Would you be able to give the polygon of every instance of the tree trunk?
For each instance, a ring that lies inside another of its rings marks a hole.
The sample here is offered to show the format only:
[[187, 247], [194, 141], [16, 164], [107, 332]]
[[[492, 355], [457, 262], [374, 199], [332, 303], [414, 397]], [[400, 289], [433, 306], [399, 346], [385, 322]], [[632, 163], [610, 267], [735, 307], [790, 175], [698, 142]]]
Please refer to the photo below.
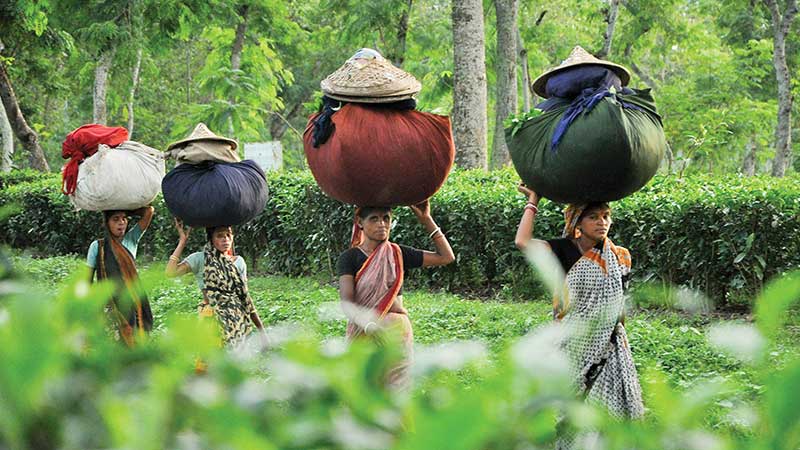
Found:
[[[270, 134], [273, 140], [280, 140], [289, 128], [291, 120], [295, 117], [302, 111], [304, 102], [298, 101], [285, 116], [277, 113], [274, 113], [270, 123]], [[300, 138], [302, 141], [302, 134]]]
[[235, 38], [232, 49], [231, 56], [231, 70], [239, 70], [241, 66], [241, 58], [243, 50], [245, 36], [247, 25], [248, 12], [249, 8], [246, 4], [240, 7], [238, 12], [240, 19], [240, 21], [237, 26], [235, 34]]
[[143, 48], [140, 46], [137, 50], [136, 62], [133, 69], [131, 86], [129, 94], [127, 109], [128, 109], [128, 121], [127, 125], [129, 136], [133, 137], [134, 123], [134, 107], [135, 95], [139, 80], [140, 71], [143, 54]]
[[113, 61], [115, 50], [116, 49], [112, 48], [105, 51], [101, 54], [95, 70], [95, 76], [93, 96], [93, 123], [107, 125], [107, 99], [108, 77]]
[[626, 59], [628, 60], [632, 70], [651, 90], [656, 90], [657, 85], [653, 79], [639, 67], [636, 63], [632, 61], [631, 56], [632, 48], [632, 44], [627, 44], [624, 54]]
[[408, 30], [408, 25], [413, 0], [407, 0], [407, 7], [400, 17], [397, 34], [398, 43], [396, 53], [389, 59], [398, 67], [402, 67], [404, 60]]
[[523, 111], [527, 113], [531, 108], [531, 83], [528, 64], [528, 53], [521, 36], [519, 28], [518, 26], [516, 30], [517, 32], [516, 41], [518, 52], [518, 61], [521, 71], [522, 96], [523, 104]]
[[497, 24], [496, 88], [495, 115], [495, 129], [491, 164], [491, 168], [498, 168], [508, 164], [510, 160], [509, 151], [505, 140], [504, 123], [506, 118], [517, 111], [516, 45], [516, 38], [519, 33], [517, 23], [518, 0], [495, 0]]
[[[15, 134], [23, 146], [30, 154], [29, 158], [30, 166], [34, 169], [46, 172], [50, 170], [48, 164], [38, 140], [38, 135], [28, 125], [19, 106], [18, 102], [4, 64], [0, 64], [0, 98], [4, 107], [8, 119]], [[0, 43], [0, 49], [2, 49], [2, 43]]]
[[609, 2], [606, 18], [607, 28], [604, 37], [604, 43], [603, 47], [596, 57], [602, 59], [606, 59], [610, 53], [615, 27], [617, 21], [619, 5], [619, 0], [608, 0]]
[[782, 177], [790, 164], [792, 156], [791, 131], [792, 94], [791, 89], [791, 77], [786, 58], [786, 38], [791, 29], [792, 23], [798, 12], [798, 0], [790, 0], [782, 17], [776, 0], [764, 0], [770, 11], [772, 18], [772, 25], [774, 34], [773, 61], [776, 73], [778, 88], [778, 113], [776, 133], [776, 151], [772, 169], [772, 176]]
[[[523, 109], [526, 113], [530, 111], [532, 107], [536, 105], [537, 101], [537, 97], [532, 91], [531, 81], [528, 60], [528, 53], [522, 38], [519, 27], [517, 25], [517, 46], [519, 54], [519, 63], [522, 71], [521, 75], [523, 87], [522, 91], [523, 97]], [[539, 15], [533, 26], [539, 27], [548, 11], [544, 9]]]
[[752, 136], [748, 143], [745, 147], [746, 151], [742, 166], [742, 173], [747, 176], [754, 176], [755, 174], [756, 161], [757, 143], [756, 137]]
[[14, 149], [14, 140], [13, 132], [4, 107], [0, 101], [0, 140], [2, 140], [2, 154], [0, 154], [0, 172], [9, 172], [12, 168], [12, 157]]
[[454, 72], [452, 126], [456, 150], [456, 163], [463, 168], [487, 168], [487, 89], [486, 82], [484, 25], [482, 4], [481, 0], [453, 0], [452, 18], [454, 49]]
[[[232, 71], [238, 71], [241, 67], [241, 60], [247, 27], [247, 22], [249, 9], [249, 5], [243, 5], [239, 8], [238, 13], [240, 20], [236, 28], [235, 35], [235, 39], [232, 47], [230, 63]], [[227, 114], [228, 134], [230, 137], [234, 137], [235, 133], [232, 116], [229, 110]], [[233, 108], [236, 99], [230, 98], [228, 102], [231, 108]], [[236, 79], [236, 73], [231, 76]]]

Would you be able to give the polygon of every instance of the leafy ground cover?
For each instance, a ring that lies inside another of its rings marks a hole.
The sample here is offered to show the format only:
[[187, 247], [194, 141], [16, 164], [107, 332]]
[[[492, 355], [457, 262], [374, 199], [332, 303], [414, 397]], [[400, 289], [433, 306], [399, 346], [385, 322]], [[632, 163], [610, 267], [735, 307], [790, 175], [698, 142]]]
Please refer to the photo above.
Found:
[[[739, 324], [751, 321], [748, 315], [691, 314], [667, 309], [639, 309], [633, 308], [626, 320], [630, 341], [638, 369], [645, 378], [655, 370], [666, 375], [668, 384], [680, 391], [687, 391], [706, 382], [725, 382], [737, 387], [731, 396], [745, 404], [756, 400], [762, 393], [762, 387], [757, 381], [758, 373], [748, 365], [719, 351], [709, 344], [708, 336], [711, 329], [722, 324]], [[406, 292], [404, 301], [413, 322], [416, 342], [421, 346], [453, 341], [481, 341], [489, 350], [489, 360], [496, 358], [513, 342], [537, 327], [550, 321], [550, 305], [546, 298], [525, 302], [466, 298], [447, 293], [413, 289]], [[251, 276], [249, 281], [251, 293], [264, 323], [269, 326], [298, 326], [324, 339], [344, 335], [345, 324], [338, 307], [336, 285], [326, 278], [269, 276]], [[192, 316], [201, 295], [191, 276], [170, 280], [162, 278], [163, 265], [153, 264], [142, 269], [143, 276], [150, 284], [150, 299], [156, 320], [156, 332], [164, 332], [164, 319], [173, 312]], [[82, 261], [73, 257], [59, 257], [35, 259], [19, 255], [13, 258], [16, 266], [40, 287], [55, 292], [68, 276], [82, 267]], [[770, 355], [774, 368], [780, 367], [790, 356], [800, 353], [800, 315], [794, 310], [778, 337], [779, 344]], [[737, 421], [730, 415], [734, 401], [720, 401], [711, 415], [703, 418], [708, 426], [738, 429]], [[483, 380], [467, 367], [454, 376], [467, 386], [475, 386]], [[645, 396], [652, 396], [644, 382]]]

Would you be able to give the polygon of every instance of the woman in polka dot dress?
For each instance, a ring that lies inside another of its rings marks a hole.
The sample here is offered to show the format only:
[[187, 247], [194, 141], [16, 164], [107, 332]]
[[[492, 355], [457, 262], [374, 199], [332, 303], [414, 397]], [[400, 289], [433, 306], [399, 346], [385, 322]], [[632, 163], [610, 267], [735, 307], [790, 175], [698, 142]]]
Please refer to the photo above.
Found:
[[[623, 292], [627, 285], [631, 269], [631, 256], [627, 249], [615, 245], [608, 237], [611, 224], [611, 209], [607, 203], [572, 204], [565, 209], [565, 226], [562, 238], [547, 240], [532, 239], [533, 226], [538, 208], [539, 196], [526, 186], [520, 185], [518, 190], [529, 197], [515, 239], [516, 246], [523, 250], [532, 245], [546, 246], [553, 252], [561, 264], [565, 274], [565, 289], [554, 297], [554, 317], [568, 329], [563, 347], [570, 360], [575, 386], [580, 396], [588, 401], [604, 405], [614, 417], [634, 419], [644, 416], [641, 389], [628, 342], [624, 322], [624, 299]], [[558, 448], [571, 448], [574, 438], [562, 434]]]

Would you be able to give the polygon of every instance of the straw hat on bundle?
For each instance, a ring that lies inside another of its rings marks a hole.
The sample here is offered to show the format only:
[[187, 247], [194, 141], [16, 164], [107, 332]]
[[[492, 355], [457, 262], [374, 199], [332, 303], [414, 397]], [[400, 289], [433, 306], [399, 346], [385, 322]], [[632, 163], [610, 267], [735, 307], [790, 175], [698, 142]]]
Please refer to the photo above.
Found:
[[198, 124], [190, 135], [189, 137], [172, 143], [167, 147], [167, 151], [169, 151], [176, 147], [180, 147], [195, 142], [218, 142], [230, 144], [232, 150], [237, 150], [238, 144], [235, 140], [225, 137], [219, 136], [214, 133], [203, 123], [198, 123]]
[[547, 81], [554, 75], [562, 72], [568, 69], [580, 66], [593, 65], [602, 66], [611, 70], [620, 78], [622, 86], [626, 86], [630, 82], [631, 75], [627, 68], [621, 65], [604, 60], [599, 59], [589, 53], [580, 46], [575, 46], [569, 56], [560, 65], [545, 72], [535, 79], [532, 85], [532, 90], [541, 97], [547, 98], [546, 89]]
[[414, 76], [396, 67], [373, 49], [362, 48], [342, 66], [322, 81], [320, 85], [323, 92], [328, 97], [343, 101], [365, 103], [389, 103], [413, 98], [421, 89], [421, 84]]

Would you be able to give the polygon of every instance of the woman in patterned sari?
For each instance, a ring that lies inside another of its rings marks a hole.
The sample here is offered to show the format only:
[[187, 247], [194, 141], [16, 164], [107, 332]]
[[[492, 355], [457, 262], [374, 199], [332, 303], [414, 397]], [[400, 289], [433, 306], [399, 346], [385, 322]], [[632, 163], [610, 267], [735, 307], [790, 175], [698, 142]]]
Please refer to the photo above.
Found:
[[[605, 406], [614, 417], [639, 419], [644, 413], [641, 390], [624, 326], [624, 300], [623, 291], [627, 286], [631, 268], [631, 257], [627, 249], [615, 245], [608, 237], [611, 222], [611, 211], [608, 203], [572, 204], [565, 209], [565, 225], [562, 238], [544, 241], [532, 238], [533, 226], [538, 207], [539, 196], [522, 184], [518, 190], [529, 197], [515, 239], [517, 247], [524, 250], [528, 245], [542, 245], [551, 249], [563, 267], [565, 275], [565, 289], [554, 297], [554, 318], [566, 326], [567, 332], [564, 349], [570, 360], [575, 386], [582, 398]], [[570, 448], [569, 438], [561, 437], [559, 448]]]
[[410, 207], [433, 241], [436, 252], [420, 250], [390, 242], [389, 237], [392, 221], [392, 210], [387, 207], [361, 207], [357, 209], [350, 249], [340, 255], [337, 265], [340, 298], [343, 310], [348, 318], [347, 331], [348, 341], [367, 335], [378, 337], [383, 330], [399, 330], [403, 341], [404, 360], [389, 372], [386, 384], [396, 389], [407, 387], [409, 383], [409, 370], [413, 355], [413, 330], [406, 310], [403, 305], [402, 287], [406, 270], [420, 267], [443, 266], [451, 263], [456, 259], [444, 234], [431, 217], [429, 202], [425, 202]]
[[252, 330], [251, 321], [259, 331], [263, 333], [263, 326], [248, 290], [246, 266], [243, 257], [233, 254], [233, 231], [231, 227], [225, 226], [206, 229], [207, 242], [203, 251], [193, 253], [179, 263], [181, 255], [186, 245], [191, 228], [185, 228], [180, 220], [176, 220], [175, 225], [179, 235], [179, 242], [166, 267], [166, 276], [171, 277], [180, 276], [191, 272], [195, 275], [197, 283], [203, 294], [203, 300], [198, 307], [199, 314], [204, 317], [214, 316], [219, 322], [224, 342], [228, 346], [234, 347], [242, 343]]

